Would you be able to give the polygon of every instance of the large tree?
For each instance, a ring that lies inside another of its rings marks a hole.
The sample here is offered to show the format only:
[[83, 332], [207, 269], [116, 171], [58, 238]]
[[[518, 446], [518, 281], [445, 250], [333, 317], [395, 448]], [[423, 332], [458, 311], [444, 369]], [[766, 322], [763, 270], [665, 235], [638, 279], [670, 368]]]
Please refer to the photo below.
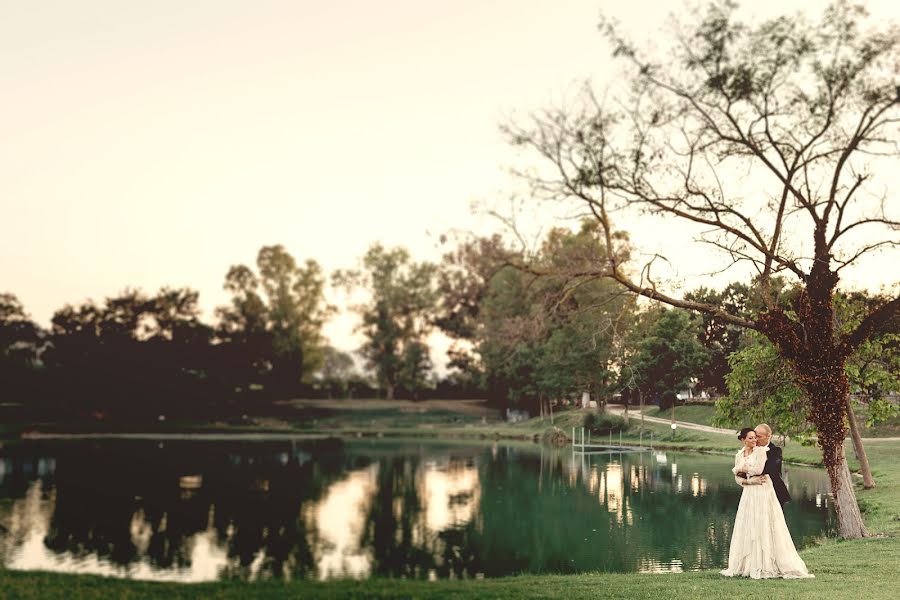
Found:
[[667, 409], [675, 404], [678, 393], [694, 386], [708, 363], [710, 353], [699, 341], [701, 327], [699, 321], [685, 310], [658, 308], [641, 313], [639, 325], [634, 330], [630, 346], [635, 350], [629, 358], [628, 375], [634, 379], [633, 385], [650, 401], [658, 400], [661, 408]]
[[[619, 35], [615, 25], [601, 24], [625, 73], [626, 89], [612, 90], [605, 104], [589, 89], [574, 106], [545, 111], [528, 124], [507, 126], [512, 142], [533, 148], [544, 159], [542, 168], [529, 174], [536, 194], [552, 199], [579, 202], [597, 221], [607, 236], [608, 257], [579, 276], [612, 278], [631, 292], [678, 307], [718, 316], [723, 322], [758, 331], [773, 342], [796, 375], [818, 436], [835, 501], [839, 534], [847, 539], [866, 536], [844, 452], [846, 405], [850, 386], [844, 368], [849, 357], [900, 309], [900, 297], [894, 296], [876, 306], [847, 334], [835, 330], [833, 297], [842, 272], [871, 251], [897, 248], [900, 217], [887, 211], [890, 204], [883, 177], [897, 171], [900, 112], [900, 33], [893, 24], [869, 28], [863, 10], [841, 0], [829, 7], [815, 24], [802, 17], [781, 17], [759, 23], [741, 22], [732, 1], [711, 3], [695, 20], [679, 23], [670, 45], [662, 38], [656, 50], [644, 51]], [[752, 318], [730, 313], [725, 306], [682, 298], [652, 277], [649, 264], [636, 274], [627, 268], [609, 216], [617, 209], [645, 211], [697, 225], [698, 239], [724, 252], [724, 260], [753, 267], [764, 309]], [[787, 309], [778, 305], [771, 281], [781, 274], [801, 289]]]
[[0, 293], [0, 368], [25, 367], [30, 367], [38, 360], [42, 342], [43, 335], [40, 327], [31, 320], [20, 300], [15, 295], [8, 293]]
[[0, 398], [20, 402], [25, 399], [32, 400], [37, 393], [35, 386], [39, 377], [40, 356], [46, 344], [46, 333], [35, 323], [30, 318], [19, 299], [11, 293], [0, 293]]
[[[724, 321], [711, 314], [700, 313], [701, 324], [699, 339], [708, 352], [708, 362], [699, 374], [699, 388], [717, 395], [727, 394], [725, 378], [729, 371], [728, 356], [738, 349], [744, 329]], [[748, 316], [748, 285], [740, 283], [731, 283], [721, 291], [705, 287], [701, 287], [686, 294], [684, 299], [718, 306], [726, 306], [729, 313]]]
[[[597, 225], [586, 220], [577, 232], [563, 227], [551, 229], [533, 252], [511, 250], [497, 237], [463, 241], [456, 250], [445, 255], [440, 277], [441, 302], [437, 322], [448, 335], [468, 345], [455, 348], [453, 365], [461, 368], [480, 369], [485, 381], [489, 398], [503, 404], [538, 406], [541, 399], [579, 397], [586, 391], [601, 398], [615, 379], [614, 364], [617, 360], [615, 339], [625, 331], [634, 303], [611, 282], [600, 281], [576, 282], [570, 276], [601, 258], [604, 253], [603, 241]], [[541, 273], [553, 271], [554, 277], [543, 277]]]
[[379, 387], [384, 390], [388, 399], [393, 399], [398, 388], [402, 388], [417, 398], [421, 393], [430, 364], [425, 339], [432, 326], [433, 310], [436, 302], [435, 265], [425, 262], [415, 263], [405, 248], [398, 247], [389, 249], [376, 242], [368, 250], [362, 259], [360, 268], [335, 272], [334, 283], [349, 290], [361, 288], [369, 293], [369, 301], [353, 306], [363, 319], [360, 329], [367, 340], [359, 351], [375, 374]]
[[317, 261], [308, 260], [301, 266], [282, 245], [262, 246], [257, 257], [257, 272], [242, 264], [229, 268], [224, 286], [232, 295], [231, 305], [218, 308], [220, 338], [226, 342], [222, 352], [225, 356], [225, 362], [233, 368], [237, 383], [245, 386], [253, 382], [263, 382], [274, 393], [284, 395], [296, 392], [301, 382], [322, 365], [324, 342], [321, 332], [323, 324], [334, 309], [326, 303], [324, 296], [325, 278]]
[[327, 395], [330, 400], [335, 394], [340, 398], [347, 398], [350, 390], [350, 381], [356, 375], [354, 371], [354, 361], [351, 355], [327, 344], [323, 349], [323, 359], [321, 369], [315, 374], [318, 385]]

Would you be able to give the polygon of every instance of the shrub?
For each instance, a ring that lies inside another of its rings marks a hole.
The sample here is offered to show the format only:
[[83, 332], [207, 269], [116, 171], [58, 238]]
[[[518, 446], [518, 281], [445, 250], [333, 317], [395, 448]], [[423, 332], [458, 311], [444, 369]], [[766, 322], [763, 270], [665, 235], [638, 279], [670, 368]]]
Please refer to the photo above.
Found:
[[606, 434], [626, 430], [628, 425], [624, 417], [610, 414], [606, 412], [592, 412], [584, 416], [583, 426], [593, 434]]
[[564, 446], [570, 441], [563, 430], [557, 427], [551, 427], [546, 429], [545, 429], [541, 437], [541, 441], [544, 445], [553, 446]]

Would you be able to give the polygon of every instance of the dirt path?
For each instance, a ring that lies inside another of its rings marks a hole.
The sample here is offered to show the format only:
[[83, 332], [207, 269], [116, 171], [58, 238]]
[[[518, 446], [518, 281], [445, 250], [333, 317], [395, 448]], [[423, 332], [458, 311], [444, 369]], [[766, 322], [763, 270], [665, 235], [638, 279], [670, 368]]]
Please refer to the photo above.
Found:
[[[701, 431], [709, 433], [717, 433], [730, 435], [734, 435], [736, 431], [731, 429], [721, 428], [676, 420], [676, 423], [679, 428]], [[900, 441], [900, 437], [885, 437], [883, 438], [871, 437], [862, 438], [866, 443], [884, 441]], [[648, 422], [670, 425], [672, 420], [644, 415], [644, 420]], [[624, 407], [621, 405], [615, 405], [611, 404], [606, 407], [613, 414], [624, 415]], [[629, 411], [629, 418], [635, 420], [641, 419], [638, 411]], [[848, 442], [851, 439], [847, 438]]]

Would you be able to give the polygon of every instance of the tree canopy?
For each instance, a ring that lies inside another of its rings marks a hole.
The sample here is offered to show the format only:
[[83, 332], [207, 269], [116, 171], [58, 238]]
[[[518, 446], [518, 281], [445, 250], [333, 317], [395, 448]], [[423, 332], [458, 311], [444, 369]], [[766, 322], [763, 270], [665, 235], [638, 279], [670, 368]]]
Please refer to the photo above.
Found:
[[405, 248], [386, 248], [377, 243], [371, 246], [362, 259], [360, 268], [335, 272], [334, 283], [349, 290], [361, 288], [369, 293], [369, 300], [354, 307], [362, 319], [360, 329], [367, 340], [359, 351], [375, 374], [379, 385], [389, 398], [393, 398], [397, 389], [402, 388], [417, 398], [426, 384], [431, 365], [429, 350], [425, 340], [432, 326], [432, 313], [436, 301], [435, 276], [436, 266], [427, 262], [415, 263]]

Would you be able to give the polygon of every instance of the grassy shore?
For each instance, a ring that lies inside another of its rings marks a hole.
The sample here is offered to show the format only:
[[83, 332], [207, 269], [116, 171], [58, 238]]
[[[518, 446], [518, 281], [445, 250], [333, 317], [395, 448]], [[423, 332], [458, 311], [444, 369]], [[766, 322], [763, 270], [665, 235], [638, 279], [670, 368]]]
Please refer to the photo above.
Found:
[[[170, 599], [227, 598], [319, 598], [342, 599], [379, 598], [389, 599], [500, 598], [588, 599], [605, 598], [744, 598], [749, 595], [761, 598], [833, 599], [864, 596], [869, 600], [894, 598], [900, 586], [900, 465], [900, 442], [889, 440], [870, 440], [866, 446], [878, 485], [875, 489], [857, 491], [868, 529], [877, 537], [853, 541], [826, 540], [801, 552], [816, 579], [799, 581], [757, 581], [724, 579], [714, 571], [662, 575], [592, 573], [576, 575], [525, 575], [488, 580], [427, 582], [406, 580], [258, 582], [224, 582], [197, 584], [147, 583], [98, 577], [32, 572], [0, 571], [0, 596], [7, 598], [162, 598]], [[434, 423], [422, 412], [401, 427], [389, 428], [388, 434], [500, 438], [529, 440], [551, 425], [548, 419], [533, 419], [513, 425], [483, 421], [477, 412], [453, 416], [439, 413]], [[634, 420], [629, 431], [622, 436], [622, 443], [650, 445], [652, 436], [653, 447], [712, 452], [733, 452], [737, 446], [733, 436], [680, 429], [673, 436], [667, 425], [645, 423], [643, 439]], [[386, 431], [378, 410], [393, 410], [392, 406], [359, 408], [362, 412], [341, 427], [339, 420], [329, 421], [329, 431], [339, 434], [371, 434]], [[806, 464], [820, 464], [821, 456], [817, 449], [788, 443], [784, 454], [787, 461]], [[584, 413], [573, 411], [555, 415], [554, 424], [566, 431], [580, 425]], [[848, 444], [848, 457], [852, 469], [857, 465]], [[620, 438], [616, 433], [611, 440], [617, 444]], [[290, 427], [297, 432], [306, 428]]]

